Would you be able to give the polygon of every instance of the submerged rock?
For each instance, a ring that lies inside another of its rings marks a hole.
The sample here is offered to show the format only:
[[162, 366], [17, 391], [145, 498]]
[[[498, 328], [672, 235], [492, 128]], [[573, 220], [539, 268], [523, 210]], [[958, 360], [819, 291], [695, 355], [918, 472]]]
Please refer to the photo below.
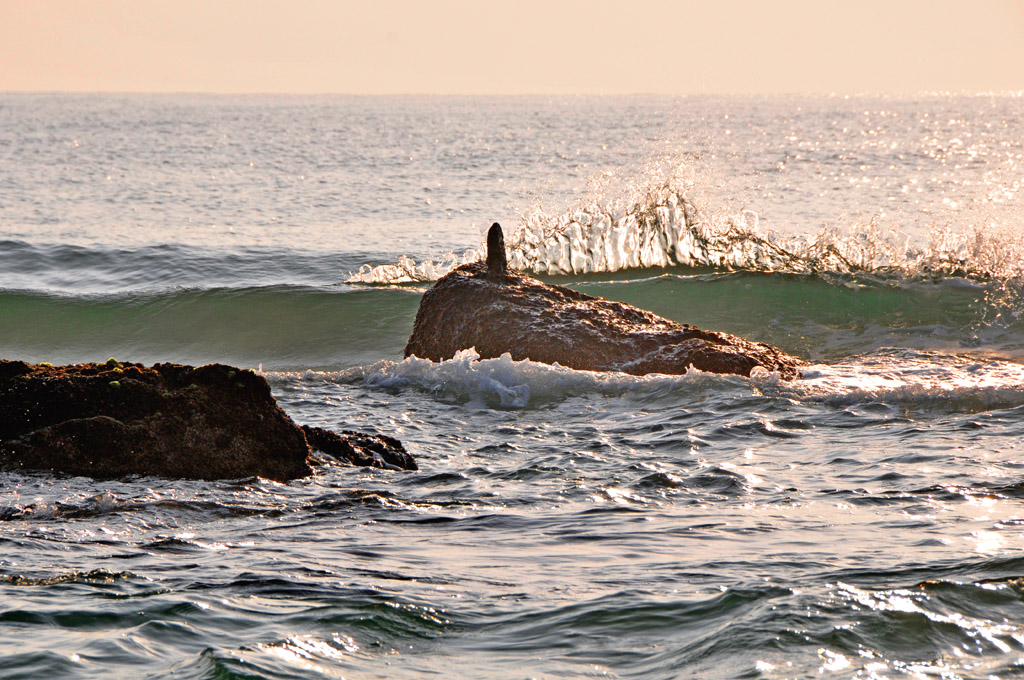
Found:
[[372, 435], [346, 430], [338, 433], [322, 428], [305, 425], [302, 428], [310, 447], [337, 460], [346, 461], [354, 465], [399, 470], [417, 470], [417, 464], [411, 455], [407, 453], [399, 440], [383, 435]]
[[748, 376], [755, 367], [778, 372], [783, 378], [795, 378], [805, 362], [770, 345], [674, 322], [627, 304], [587, 295], [564, 287], [549, 285], [511, 269], [497, 276], [494, 269], [480, 262], [461, 266], [439, 280], [422, 298], [405, 354], [438, 361], [450, 358], [458, 351], [474, 347], [482, 358], [496, 358], [507, 352], [516, 360], [525, 359], [590, 371], [620, 371], [636, 375], [651, 373], [684, 374], [692, 366], [702, 371]]
[[[197, 479], [231, 479], [256, 475], [283, 482], [310, 474], [310, 446], [319, 449], [326, 435], [311, 438], [279, 408], [266, 381], [253, 372], [218, 364], [196, 367], [166, 363], [147, 367], [140, 364], [115, 362], [55, 367], [0, 360], [0, 465], [5, 468], [43, 470], [102, 478], [142, 475]], [[352, 464], [415, 470], [416, 464], [397, 440], [345, 432], [334, 436], [348, 447], [334, 443], [329, 455]]]

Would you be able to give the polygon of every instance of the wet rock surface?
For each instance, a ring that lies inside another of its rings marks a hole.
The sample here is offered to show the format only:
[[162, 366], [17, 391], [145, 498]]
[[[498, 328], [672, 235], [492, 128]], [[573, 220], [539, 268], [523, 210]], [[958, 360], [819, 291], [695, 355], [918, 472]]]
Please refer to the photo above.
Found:
[[361, 466], [408, 470], [418, 469], [415, 459], [406, 452], [401, 442], [394, 438], [381, 435], [373, 435], [347, 430], [343, 430], [338, 433], [322, 428], [303, 425], [302, 429], [311, 448], [338, 460]]
[[691, 365], [701, 371], [749, 376], [755, 366], [777, 372], [784, 378], [796, 378], [805, 362], [772, 346], [720, 332], [707, 331], [669, 320], [632, 306], [545, 283], [511, 269], [497, 279], [482, 262], [461, 266], [441, 279], [423, 296], [405, 354], [438, 361], [450, 358], [458, 351], [475, 347], [481, 358], [494, 358], [508, 352], [516, 360], [526, 359], [591, 371], [620, 371], [636, 375], [651, 373], [685, 374]]
[[[283, 482], [311, 474], [310, 451], [330, 438], [320, 434], [308, 442], [306, 432], [292, 421], [277, 404], [266, 381], [254, 372], [219, 364], [196, 367], [166, 363], [150, 367], [126, 362], [64, 366], [33, 365], [25, 362], [0, 360], [0, 468], [42, 470], [102, 478], [142, 475], [196, 479], [232, 479], [256, 475]], [[327, 454], [340, 461], [377, 467], [415, 469], [415, 462], [396, 439], [346, 432], [336, 434], [321, 430], [335, 437]]]

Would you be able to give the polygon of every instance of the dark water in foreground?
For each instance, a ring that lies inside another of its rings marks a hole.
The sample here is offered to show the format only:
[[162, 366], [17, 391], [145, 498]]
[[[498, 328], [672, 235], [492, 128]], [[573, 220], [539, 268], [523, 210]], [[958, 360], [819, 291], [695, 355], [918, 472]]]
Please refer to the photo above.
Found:
[[[1020, 672], [1022, 597], [1020, 534], [1022, 406], [988, 409], [971, 394], [954, 403], [906, 404], [801, 402], [739, 378], [708, 376], [600, 383], [535, 365], [521, 370], [538, 403], [521, 409], [501, 409], [416, 387], [372, 392], [348, 375], [272, 376], [284, 407], [298, 419], [336, 423], [334, 414], [363, 411], [367, 427], [398, 434], [420, 455], [421, 471], [409, 475], [340, 468], [288, 486], [255, 479], [211, 484], [150, 479], [113, 484], [8, 474], [3, 538], [5, 666], [7, 676], [142, 677], [413, 677], [454, 672], [461, 677], [756, 677], [803, 677], [819, 672], [953, 673], [961, 677], [1013, 676]], [[481, 362], [480, 372], [516, 370]]]
[[[1009, 678], [1024, 675], [1024, 382], [1017, 164], [1024, 162], [1021, 99], [968, 97], [909, 100], [517, 100], [2, 97], [0, 135], [0, 356], [38, 361], [226, 361], [263, 370], [283, 408], [298, 422], [395, 435], [419, 458], [416, 473], [331, 467], [287, 486], [256, 478], [209, 483], [147, 478], [113, 482], [0, 472], [0, 678], [557, 678]], [[421, 294], [448, 251], [477, 248], [482, 224], [525, 225], [514, 254], [557, 283], [649, 308], [668, 317], [775, 343], [813, 363], [801, 381], [707, 375], [631, 377], [464, 354], [440, 365], [400, 356]], [[675, 215], [671, 195], [693, 201], [704, 223]], [[668, 185], [658, 169], [667, 157], [691, 174]], [[729, 218], [743, 208], [760, 212], [759, 232]]]

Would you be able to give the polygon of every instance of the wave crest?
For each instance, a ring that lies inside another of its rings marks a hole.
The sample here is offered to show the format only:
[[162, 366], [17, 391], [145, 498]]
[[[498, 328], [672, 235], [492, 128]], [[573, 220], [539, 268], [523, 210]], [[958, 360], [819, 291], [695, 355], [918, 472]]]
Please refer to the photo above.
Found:
[[[930, 231], [925, 244], [913, 244], [909, 235], [880, 227], [881, 215], [845, 230], [829, 225], [812, 234], [787, 235], [760, 229], [758, 213], [752, 210], [734, 212], [699, 209], [688, 197], [693, 191], [693, 180], [676, 177], [651, 183], [625, 199], [606, 201], [603, 197], [585, 202], [553, 216], [540, 211], [525, 217], [506, 239], [509, 266], [536, 274], [573, 275], [672, 266], [721, 270], [828, 276], [856, 274], [902, 278], [961, 277], [979, 281], [1000, 280], [1002, 292], [1022, 293], [1024, 276], [1024, 236], [992, 225], [942, 225]], [[487, 249], [483, 243], [459, 256], [451, 252], [438, 260], [418, 262], [404, 255], [396, 263], [373, 266], [365, 264], [347, 282], [380, 285], [435, 281], [459, 265], [484, 260]]]

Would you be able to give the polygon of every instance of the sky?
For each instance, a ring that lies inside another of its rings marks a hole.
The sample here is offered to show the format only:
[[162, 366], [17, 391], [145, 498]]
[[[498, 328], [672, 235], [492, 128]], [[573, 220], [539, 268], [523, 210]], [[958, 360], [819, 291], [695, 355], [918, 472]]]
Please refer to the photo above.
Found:
[[284, 93], [407, 94], [832, 94], [1024, 91], [1024, 0], [513, 0], [55, 0], [0, 0], [0, 91]]

